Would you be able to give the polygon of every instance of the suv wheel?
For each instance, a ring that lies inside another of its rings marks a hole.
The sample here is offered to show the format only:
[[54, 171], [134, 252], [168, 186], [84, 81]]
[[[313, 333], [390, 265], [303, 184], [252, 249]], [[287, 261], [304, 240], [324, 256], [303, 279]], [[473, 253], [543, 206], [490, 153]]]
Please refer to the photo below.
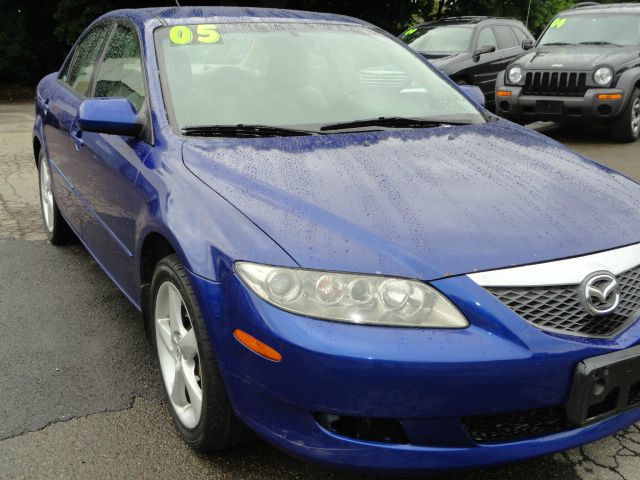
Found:
[[612, 133], [614, 138], [623, 142], [632, 142], [636, 140], [640, 137], [640, 89], [635, 88], [632, 93], [631, 98], [623, 112], [613, 123]]
[[150, 312], [153, 317], [155, 333], [153, 340], [167, 397], [169, 409], [178, 431], [190, 446], [199, 452], [210, 452], [234, 446], [250, 438], [249, 431], [234, 413], [223, 382], [197, 301], [186, 271], [175, 254], [163, 258], [156, 266], [152, 282]]

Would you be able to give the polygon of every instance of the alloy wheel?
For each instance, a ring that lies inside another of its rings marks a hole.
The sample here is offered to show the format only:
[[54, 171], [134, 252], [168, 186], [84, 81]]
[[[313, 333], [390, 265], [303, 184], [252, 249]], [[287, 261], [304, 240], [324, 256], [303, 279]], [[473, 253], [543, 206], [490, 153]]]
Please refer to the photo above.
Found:
[[40, 193], [43, 216], [46, 229], [50, 232], [53, 232], [54, 226], [54, 202], [51, 183], [51, 176], [49, 166], [46, 160], [42, 157], [40, 169]]
[[640, 132], [640, 98], [636, 98], [633, 105], [631, 115], [631, 126], [634, 136], [638, 136]]
[[176, 286], [169, 281], [165, 281], [159, 288], [157, 292], [155, 307], [155, 320], [156, 342], [160, 367], [169, 400], [180, 422], [187, 428], [191, 429], [197, 427], [202, 411], [203, 396], [200, 361], [195, 331], [183, 298]]

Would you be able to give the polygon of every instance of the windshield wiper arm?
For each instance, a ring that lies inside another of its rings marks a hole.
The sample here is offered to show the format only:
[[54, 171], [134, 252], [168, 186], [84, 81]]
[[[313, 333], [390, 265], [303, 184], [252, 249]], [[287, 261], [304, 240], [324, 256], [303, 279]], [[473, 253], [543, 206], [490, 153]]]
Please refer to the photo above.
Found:
[[551, 43], [547, 43], [540, 45], [543, 46], [570, 46], [575, 45], [574, 43], [560, 42], [549, 42]]
[[602, 45], [617, 46], [621, 46], [621, 45], [614, 43], [606, 41], [587, 41], [583, 42], [579, 42], [578, 44], [581, 45]]
[[240, 124], [236, 125], [218, 125], [190, 126], [182, 128], [182, 134], [190, 136], [219, 137], [254, 137], [287, 136], [300, 136], [317, 135], [321, 133], [317, 131], [304, 130], [286, 127], [259, 125]]
[[377, 118], [365, 119], [348, 122], [325, 125], [320, 128], [320, 131], [339, 130], [375, 126], [395, 128], [430, 128], [445, 125], [466, 125], [470, 122], [459, 122], [435, 119], [426, 119], [406, 117], [379, 117]]

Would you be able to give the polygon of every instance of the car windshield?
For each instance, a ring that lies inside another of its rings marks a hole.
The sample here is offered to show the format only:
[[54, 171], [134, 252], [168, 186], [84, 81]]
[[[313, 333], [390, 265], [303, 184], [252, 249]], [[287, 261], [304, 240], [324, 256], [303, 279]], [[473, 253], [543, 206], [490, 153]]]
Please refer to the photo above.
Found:
[[560, 15], [554, 19], [540, 40], [539, 45], [560, 44], [581, 44], [631, 46], [640, 46], [640, 15], [626, 14], [599, 14], [582, 14]]
[[385, 117], [408, 117], [455, 123], [482, 123], [484, 119], [476, 107], [425, 64], [423, 60], [384, 34], [369, 28], [334, 24], [272, 23], [239, 23], [187, 25], [157, 28], [155, 36], [164, 96], [171, 123], [180, 131], [193, 126], [249, 125], [272, 126], [319, 130], [322, 126]]
[[408, 30], [402, 37], [403, 41], [416, 51], [427, 53], [436, 53], [451, 54], [464, 52], [469, 50], [473, 29], [471, 26], [455, 26], [450, 26], [426, 27]]

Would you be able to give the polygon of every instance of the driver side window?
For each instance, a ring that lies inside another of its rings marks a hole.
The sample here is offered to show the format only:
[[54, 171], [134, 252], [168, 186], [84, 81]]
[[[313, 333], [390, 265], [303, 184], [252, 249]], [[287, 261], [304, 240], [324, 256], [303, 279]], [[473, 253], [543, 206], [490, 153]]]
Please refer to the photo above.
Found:
[[495, 36], [492, 29], [489, 27], [484, 27], [480, 32], [478, 36], [476, 47], [478, 49], [487, 46], [494, 46], [497, 51], [498, 49], [498, 44]]
[[127, 25], [118, 24], [109, 42], [103, 60], [99, 65], [95, 83], [94, 97], [125, 97], [135, 106], [137, 112], [141, 108], [145, 99], [145, 92], [140, 45], [135, 30]]

